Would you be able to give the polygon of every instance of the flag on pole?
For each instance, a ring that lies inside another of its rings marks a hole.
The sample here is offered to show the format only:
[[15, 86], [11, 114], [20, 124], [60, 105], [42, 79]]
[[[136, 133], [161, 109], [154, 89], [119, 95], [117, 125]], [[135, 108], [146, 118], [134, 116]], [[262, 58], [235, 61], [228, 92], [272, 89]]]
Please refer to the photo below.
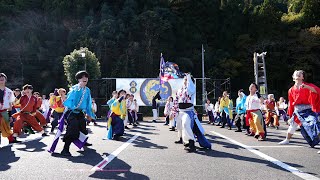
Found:
[[162, 55], [162, 54], [161, 52], [160, 65], [160, 76], [159, 74], [160, 80], [160, 85], [164, 83], [163, 76], [164, 78], [164, 69], [165, 63], [164, 59]]
[[160, 84], [164, 84], [162, 83], [167, 82], [171, 79], [175, 79], [182, 78], [184, 77], [184, 73], [182, 73], [179, 69], [178, 65], [176, 63], [170, 62], [165, 62], [164, 58], [163, 57], [161, 52], [160, 65]]

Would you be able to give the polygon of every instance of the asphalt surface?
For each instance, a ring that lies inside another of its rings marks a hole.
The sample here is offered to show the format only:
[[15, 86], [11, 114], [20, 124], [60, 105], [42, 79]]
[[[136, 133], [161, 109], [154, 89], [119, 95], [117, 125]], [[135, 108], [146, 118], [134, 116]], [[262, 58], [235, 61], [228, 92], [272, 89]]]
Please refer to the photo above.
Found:
[[[52, 180], [59, 179], [181, 179], [280, 179], [306, 179], [310, 175], [312, 179], [320, 178], [320, 156], [317, 152], [320, 147], [310, 148], [297, 131], [290, 145], [282, 146], [276, 144], [285, 138], [287, 126], [283, 123], [278, 131], [269, 127], [267, 141], [260, 142], [253, 138], [246, 136], [244, 132], [236, 134], [235, 127], [232, 131], [203, 123], [206, 132], [206, 136], [212, 144], [212, 151], [198, 148], [196, 153], [187, 153], [182, 145], [173, 144], [177, 137], [177, 132], [169, 131], [168, 126], [164, 126], [163, 122], [153, 123], [145, 121], [127, 131], [120, 141], [102, 140], [106, 132], [106, 122], [100, 121], [97, 126], [89, 125], [89, 142], [94, 145], [79, 151], [73, 144], [70, 150], [72, 157], [65, 158], [59, 154], [63, 146], [63, 141], [59, 142], [55, 153], [51, 154], [47, 152], [48, 146], [53, 140], [54, 135], [42, 138], [39, 134], [24, 136], [18, 139], [25, 142], [8, 146], [4, 138], [1, 142], [4, 147], [0, 148], [0, 179], [6, 180], [13, 179], [48, 179]], [[304, 172], [302, 178], [286, 169], [292, 167]], [[103, 165], [99, 171], [92, 169], [98, 165]], [[278, 166], [279, 162], [285, 163], [285, 168]], [[131, 144], [125, 143], [131, 138]], [[132, 139], [136, 135], [136, 139]]]

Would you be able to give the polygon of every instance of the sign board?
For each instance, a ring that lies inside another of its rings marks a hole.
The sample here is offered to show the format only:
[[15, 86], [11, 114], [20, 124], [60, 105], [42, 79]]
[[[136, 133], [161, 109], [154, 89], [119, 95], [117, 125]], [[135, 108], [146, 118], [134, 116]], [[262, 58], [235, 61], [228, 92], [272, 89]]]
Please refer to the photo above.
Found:
[[151, 106], [152, 104], [152, 99], [157, 93], [160, 89], [160, 95], [162, 99], [159, 102], [161, 106], [164, 106], [168, 97], [173, 96], [175, 99], [176, 92], [182, 87], [183, 83], [183, 78], [179, 79], [172, 79], [167, 82], [166, 82], [160, 86], [159, 79], [157, 78], [151, 79], [153, 78], [144, 79], [146, 78], [117, 78], [116, 81], [116, 89], [118, 90], [125, 89], [128, 94], [132, 94], [134, 95], [134, 99], [136, 99], [139, 106]]
[[261, 95], [265, 95], [266, 94], [266, 90], [265, 86], [260, 86], [260, 93]]

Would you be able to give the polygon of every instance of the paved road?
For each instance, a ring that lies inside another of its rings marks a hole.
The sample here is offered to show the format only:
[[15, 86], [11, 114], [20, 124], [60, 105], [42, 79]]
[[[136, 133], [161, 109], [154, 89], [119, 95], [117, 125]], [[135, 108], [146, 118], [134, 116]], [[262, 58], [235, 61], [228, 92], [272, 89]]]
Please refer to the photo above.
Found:
[[[282, 146], [277, 145], [285, 136], [286, 127], [283, 123], [279, 130], [269, 128], [268, 141], [260, 142], [252, 137], [248, 137], [241, 133], [234, 132], [211, 125], [203, 124], [207, 133], [207, 137], [213, 144], [212, 150], [197, 149], [197, 153], [186, 153], [182, 145], [173, 144], [177, 137], [177, 133], [169, 131], [167, 126], [160, 123], [143, 122], [139, 126], [126, 131], [126, 135], [119, 141], [101, 140], [106, 132], [106, 122], [99, 122], [98, 126], [89, 126], [90, 131], [89, 140], [92, 146], [81, 152], [72, 145], [71, 152], [74, 157], [66, 158], [61, 156], [57, 153], [51, 154], [46, 151], [48, 145], [52, 142], [53, 136], [42, 138], [37, 134], [19, 139], [27, 142], [0, 148], [0, 179], [22, 179], [26, 180], [31, 179], [137, 179], [258, 179], [320, 179], [320, 155], [316, 153], [320, 149], [319, 145], [314, 149], [308, 147], [299, 132], [294, 136], [292, 145]], [[57, 148], [57, 152], [61, 152], [63, 143], [60, 141]], [[2, 138], [2, 144], [7, 144]]]

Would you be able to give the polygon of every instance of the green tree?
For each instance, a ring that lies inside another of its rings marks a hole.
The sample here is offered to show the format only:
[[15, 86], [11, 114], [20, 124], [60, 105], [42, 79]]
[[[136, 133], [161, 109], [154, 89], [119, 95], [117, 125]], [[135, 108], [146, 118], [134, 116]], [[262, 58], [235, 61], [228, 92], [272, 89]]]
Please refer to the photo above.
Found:
[[[69, 83], [69, 85], [73, 85], [77, 83], [75, 76], [76, 73], [81, 70], [85, 70], [89, 73], [90, 79], [96, 79], [100, 78], [101, 73], [100, 70], [100, 64], [94, 53], [93, 53], [86, 48], [80, 48], [79, 50], [75, 50], [68, 55], [65, 56], [63, 60], [64, 71], [66, 76]], [[84, 53], [86, 57], [82, 57], [82, 53]]]

